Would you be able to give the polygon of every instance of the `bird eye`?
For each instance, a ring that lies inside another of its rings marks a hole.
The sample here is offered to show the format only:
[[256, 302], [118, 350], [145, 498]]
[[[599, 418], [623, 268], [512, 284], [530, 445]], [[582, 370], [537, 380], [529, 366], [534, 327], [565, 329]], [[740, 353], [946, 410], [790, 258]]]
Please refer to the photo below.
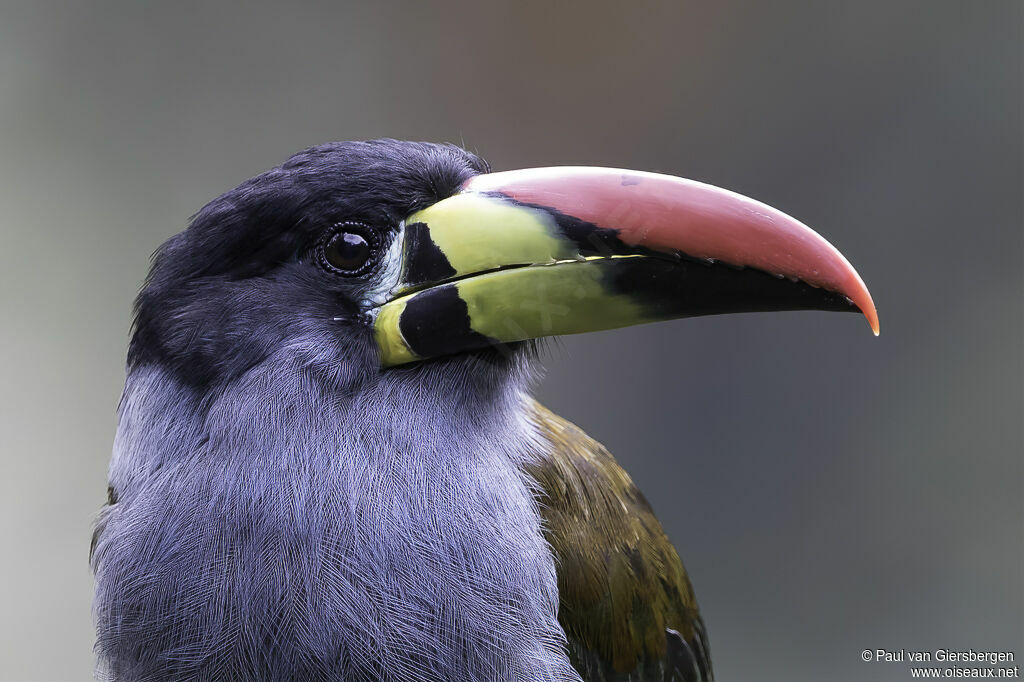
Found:
[[345, 275], [357, 275], [365, 272], [373, 254], [371, 239], [372, 232], [366, 227], [360, 224], [350, 223], [342, 223], [335, 226], [322, 243], [319, 252], [321, 264], [328, 270]]

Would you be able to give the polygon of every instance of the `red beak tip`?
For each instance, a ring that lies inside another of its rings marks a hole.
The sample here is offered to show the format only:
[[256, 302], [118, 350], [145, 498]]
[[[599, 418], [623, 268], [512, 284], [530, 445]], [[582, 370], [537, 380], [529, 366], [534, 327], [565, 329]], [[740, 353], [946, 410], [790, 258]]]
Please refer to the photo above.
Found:
[[880, 327], [879, 318], [873, 302], [869, 298], [866, 306], [859, 306], [868, 322], [875, 337], [880, 336]]

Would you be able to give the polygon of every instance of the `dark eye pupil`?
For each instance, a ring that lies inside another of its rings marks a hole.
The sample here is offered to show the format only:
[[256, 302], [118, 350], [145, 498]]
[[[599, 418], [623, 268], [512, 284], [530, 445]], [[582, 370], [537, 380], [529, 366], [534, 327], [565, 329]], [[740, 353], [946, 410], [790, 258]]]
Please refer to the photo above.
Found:
[[366, 238], [360, 234], [352, 232], [339, 232], [330, 238], [326, 245], [324, 253], [329, 263], [340, 270], [350, 271], [357, 270], [365, 264], [370, 256], [370, 246]]

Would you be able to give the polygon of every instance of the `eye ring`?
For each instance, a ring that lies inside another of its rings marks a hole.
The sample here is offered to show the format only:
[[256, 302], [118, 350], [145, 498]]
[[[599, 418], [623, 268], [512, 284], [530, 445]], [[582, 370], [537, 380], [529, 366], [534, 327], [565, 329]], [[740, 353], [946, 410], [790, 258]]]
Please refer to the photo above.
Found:
[[346, 221], [337, 223], [321, 237], [316, 248], [318, 263], [329, 272], [348, 277], [362, 275], [371, 269], [375, 262], [378, 250], [375, 232], [362, 222]]

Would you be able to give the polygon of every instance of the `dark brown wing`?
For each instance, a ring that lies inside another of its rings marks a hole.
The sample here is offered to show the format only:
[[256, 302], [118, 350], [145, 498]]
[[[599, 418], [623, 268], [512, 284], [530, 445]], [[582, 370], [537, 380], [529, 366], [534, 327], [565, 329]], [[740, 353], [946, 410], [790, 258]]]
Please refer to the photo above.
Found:
[[574, 664], [587, 682], [611, 681], [622, 682], [706, 682], [713, 679], [705, 629], [684, 566], [642, 494], [610, 453], [578, 428], [534, 402], [532, 418], [550, 446], [538, 454], [538, 462], [527, 471], [540, 486], [539, 500], [547, 537], [556, 557], [560, 598], [559, 619], [567, 635]]

